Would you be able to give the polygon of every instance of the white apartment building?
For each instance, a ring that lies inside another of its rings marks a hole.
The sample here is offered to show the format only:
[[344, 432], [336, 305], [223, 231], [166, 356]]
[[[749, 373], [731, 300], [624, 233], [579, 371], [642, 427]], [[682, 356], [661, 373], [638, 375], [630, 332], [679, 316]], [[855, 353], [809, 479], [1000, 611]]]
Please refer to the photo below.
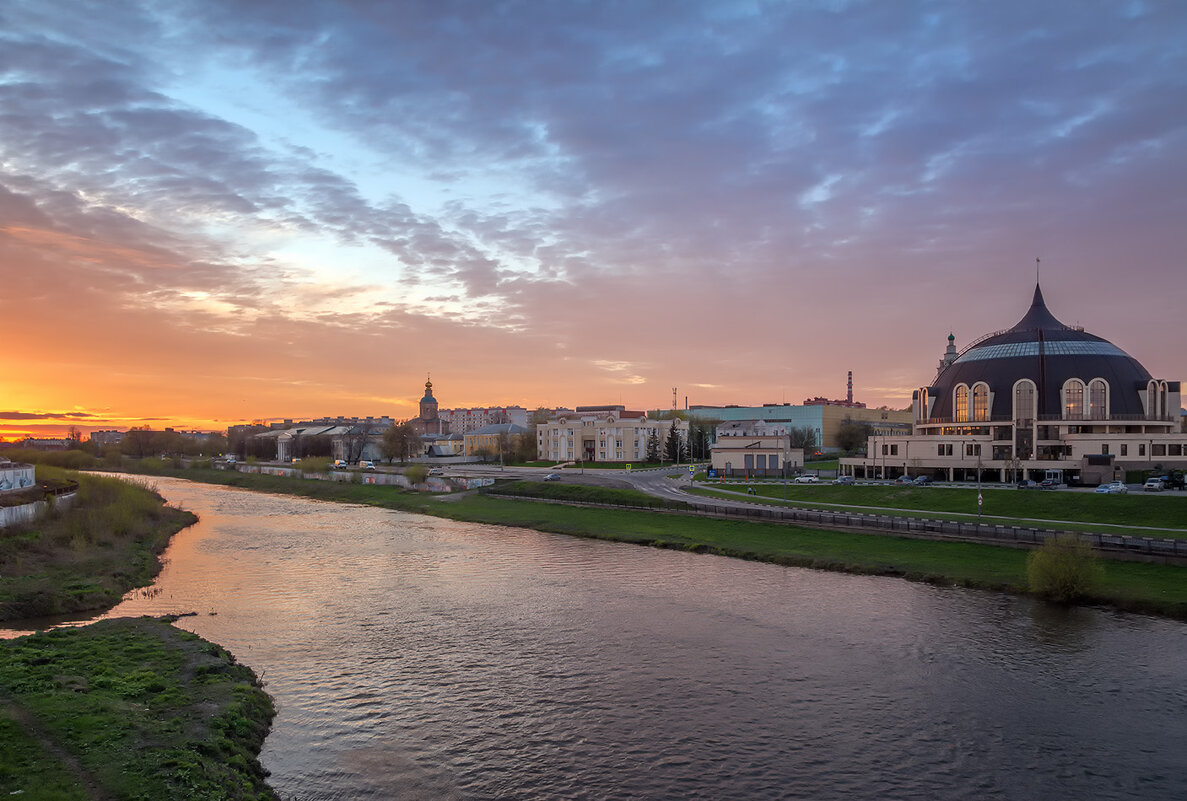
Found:
[[537, 453], [539, 459], [557, 462], [579, 461], [604, 462], [641, 462], [646, 460], [648, 442], [654, 431], [662, 446], [674, 424], [678, 436], [686, 443], [688, 435], [688, 422], [684, 420], [660, 420], [648, 419], [645, 412], [627, 410], [622, 406], [579, 406], [573, 413], [563, 413], [551, 421], [537, 426]]

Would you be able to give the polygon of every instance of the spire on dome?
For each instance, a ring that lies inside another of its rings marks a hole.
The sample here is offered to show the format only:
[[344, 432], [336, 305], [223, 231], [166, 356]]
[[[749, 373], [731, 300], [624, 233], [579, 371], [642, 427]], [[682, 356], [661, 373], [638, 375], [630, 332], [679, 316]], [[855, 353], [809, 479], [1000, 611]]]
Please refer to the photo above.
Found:
[[1015, 331], [1046, 329], [1062, 329], [1067, 327], [1050, 313], [1046, 306], [1039, 284], [1036, 283], [1031, 306], [1025, 316], [1010, 330]]

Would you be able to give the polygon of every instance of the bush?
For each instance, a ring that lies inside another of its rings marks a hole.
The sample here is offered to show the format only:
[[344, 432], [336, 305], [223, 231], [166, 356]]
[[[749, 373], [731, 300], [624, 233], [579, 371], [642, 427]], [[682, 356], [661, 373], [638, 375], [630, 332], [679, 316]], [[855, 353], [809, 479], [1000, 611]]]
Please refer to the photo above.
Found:
[[1029, 553], [1027, 565], [1028, 584], [1031, 592], [1055, 602], [1065, 603], [1090, 596], [1096, 589], [1102, 576], [1102, 568], [1091, 546], [1074, 535], [1064, 534], [1049, 538], [1041, 547]]
[[331, 460], [327, 457], [306, 457], [299, 463], [300, 469], [303, 474], [318, 473], [328, 473], [331, 466]]
[[408, 479], [411, 485], [415, 486], [424, 483], [429, 473], [429, 468], [422, 464], [413, 464], [404, 469], [404, 474]]

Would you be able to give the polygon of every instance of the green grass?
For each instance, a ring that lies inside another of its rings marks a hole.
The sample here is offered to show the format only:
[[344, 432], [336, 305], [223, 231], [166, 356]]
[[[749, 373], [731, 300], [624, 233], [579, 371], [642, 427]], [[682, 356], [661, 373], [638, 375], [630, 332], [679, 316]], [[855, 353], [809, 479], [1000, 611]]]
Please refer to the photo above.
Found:
[[[985, 488], [982, 492], [983, 501], [982, 516], [995, 522], [1041, 523], [1045, 526], [1090, 531], [1107, 530], [1096, 524], [1125, 527], [1140, 535], [1139, 527], [1166, 529], [1159, 532], [1144, 532], [1145, 536], [1187, 537], [1187, 494], [1170, 498], [1165, 493], [1155, 499], [1142, 493], [1121, 495]], [[880, 514], [893, 514], [967, 520], [977, 514], [977, 490], [961, 488], [889, 486], [796, 485], [789, 482], [785, 493], [790, 504], [823, 508], [850, 508], [863, 512], [862, 507], [873, 507]], [[759, 497], [781, 502], [785, 491], [782, 483], [766, 484], [754, 483]], [[738, 490], [750, 484], [714, 484], [694, 490], [697, 495], [738, 498], [734, 495], [713, 492], [713, 488]], [[1077, 525], [1065, 526], [1059, 521], [1066, 521]]]
[[[588, 508], [484, 494], [468, 494], [445, 501], [387, 486], [358, 485], [216, 471], [188, 471], [178, 476], [256, 490], [333, 501], [360, 503], [466, 521], [531, 528], [537, 530], [785, 564], [851, 572], [899, 576], [914, 580], [1026, 593], [1026, 550], [1003, 547], [829, 531], [777, 524], [696, 517], [640, 510]], [[1098, 593], [1088, 600], [1121, 608], [1187, 619], [1187, 569], [1176, 566], [1103, 560], [1104, 573]], [[639, 494], [632, 491], [581, 487], [540, 482], [513, 482], [532, 495], [544, 487], [559, 500], [596, 497], [572, 494], [597, 489], [598, 502], [628, 502]], [[829, 489], [824, 487], [800, 487], [803, 491]], [[835, 487], [846, 492], [854, 487]]]
[[838, 470], [839, 461], [836, 459], [829, 460], [807, 461], [804, 465], [804, 471], [813, 472], [821, 470], [832, 471]]
[[618, 504], [650, 508], [688, 508], [687, 504], [668, 502], [637, 490], [615, 489], [586, 485], [569, 485], [547, 482], [520, 480], [496, 485], [489, 493], [508, 496], [522, 496], [585, 503]]
[[276, 799], [256, 758], [275, 711], [252, 672], [219, 647], [161, 621], [143, 618], [107, 620], [82, 628], [64, 628], [0, 643], [0, 795], [28, 799]]
[[170, 507], [150, 488], [107, 477], [70, 473], [39, 465], [37, 477], [60, 480], [73, 478], [80, 484], [75, 501], [67, 510], [57, 509], [31, 523], [6, 527], [0, 537], [0, 621], [101, 609], [115, 605], [127, 590], [149, 584], [161, 567], [157, 558], [175, 532], [197, 520], [194, 514]]

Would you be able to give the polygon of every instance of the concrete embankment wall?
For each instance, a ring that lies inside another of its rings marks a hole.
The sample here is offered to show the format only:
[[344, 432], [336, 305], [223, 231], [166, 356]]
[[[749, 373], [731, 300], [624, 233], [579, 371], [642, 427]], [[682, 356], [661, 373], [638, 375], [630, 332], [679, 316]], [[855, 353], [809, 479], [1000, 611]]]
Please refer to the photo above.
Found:
[[[5, 507], [0, 507], [0, 528], [22, 523], [30, 522], [46, 512], [51, 507], [48, 501], [38, 501], [31, 503], [17, 506]], [[55, 497], [53, 502], [56, 507], [65, 510], [73, 503], [77, 493], [71, 493]]]
[[[236, 467], [240, 472], [340, 482], [352, 482], [370, 485], [391, 485], [408, 489], [412, 486], [407, 477], [401, 474], [381, 471], [330, 471], [326, 473], [303, 473], [299, 468], [265, 465], [244, 464]], [[476, 478], [454, 477], [448, 478], [428, 477], [422, 486], [433, 492], [452, 492], [458, 489], [472, 489], [493, 485], [494, 479], [489, 478]]]

